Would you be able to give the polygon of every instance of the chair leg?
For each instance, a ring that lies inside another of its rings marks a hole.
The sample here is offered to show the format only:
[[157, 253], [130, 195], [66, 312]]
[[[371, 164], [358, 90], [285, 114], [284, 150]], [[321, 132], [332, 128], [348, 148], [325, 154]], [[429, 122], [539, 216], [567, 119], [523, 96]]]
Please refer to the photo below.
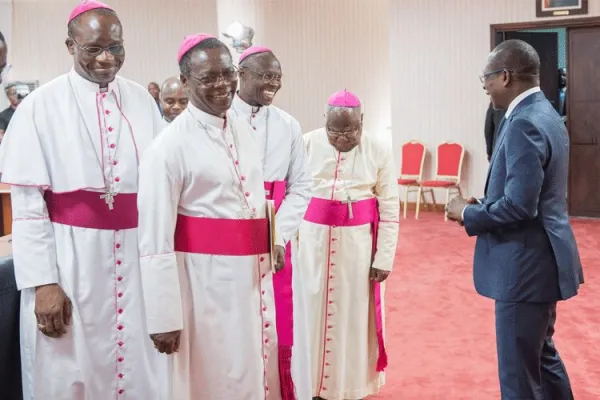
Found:
[[462, 195], [462, 192], [460, 186], [456, 186], [456, 188], [460, 197], [464, 197]]
[[431, 192], [431, 195], [433, 203], [433, 210], [434, 212], [437, 211], [437, 205], [435, 195], [435, 191], [432, 187], [430, 194]]
[[405, 186], [404, 201], [403, 218], [405, 219], [407, 218], [407, 214], [408, 196], [410, 187], [409, 186]]
[[417, 195], [416, 204], [415, 219], [419, 219], [420, 202], [422, 197], [424, 196], [423, 193], [422, 188], [423, 187], [419, 186]]
[[450, 188], [447, 188], [446, 193], [446, 200], [444, 206], [445, 221], [447, 222], [448, 220], [448, 215], [446, 211], [445, 212], [445, 207], [449, 204], [450, 196]]

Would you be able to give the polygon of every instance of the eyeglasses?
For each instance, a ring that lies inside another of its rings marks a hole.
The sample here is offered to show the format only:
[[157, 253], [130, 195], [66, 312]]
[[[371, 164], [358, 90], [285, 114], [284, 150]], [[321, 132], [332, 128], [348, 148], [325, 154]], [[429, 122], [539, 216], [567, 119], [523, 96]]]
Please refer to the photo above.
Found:
[[105, 51], [112, 55], [117, 56], [122, 56], [124, 53], [124, 47], [123, 43], [112, 45], [107, 47], [91, 46], [84, 46], [79, 43], [72, 37], [70, 37], [76, 45], [82, 49], [85, 53], [91, 57], [96, 57], [100, 55]]
[[264, 83], [266, 83], [275, 82], [280, 83], [282, 79], [282, 74], [268, 73], [261, 72], [245, 67], [242, 68], [248, 70], [251, 72], [257, 75], [257, 76], [261, 76]]
[[350, 137], [355, 135], [359, 132], [360, 128], [356, 128], [352, 130], [348, 131], [337, 131], [333, 130], [326, 126], [326, 130], [329, 135], [337, 137], [345, 136], [346, 137]]
[[480, 76], [479, 77], [479, 78], [482, 84], [483, 83], [486, 81], [488, 77], [502, 72], [512, 72], [512, 71], [505, 68], [503, 68], [490, 72], [489, 72]]
[[0, 70], [0, 78], [4, 79], [8, 74], [11, 70], [12, 69], [12, 65], [11, 64], [7, 64], [1, 69]]
[[215, 87], [222, 79], [225, 83], [229, 83], [237, 80], [239, 73], [238, 69], [234, 65], [232, 67], [222, 70], [220, 74], [218, 75], [207, 74], [207, 75], [200, 77], [190, 74], [188, 76], [208, 87]]

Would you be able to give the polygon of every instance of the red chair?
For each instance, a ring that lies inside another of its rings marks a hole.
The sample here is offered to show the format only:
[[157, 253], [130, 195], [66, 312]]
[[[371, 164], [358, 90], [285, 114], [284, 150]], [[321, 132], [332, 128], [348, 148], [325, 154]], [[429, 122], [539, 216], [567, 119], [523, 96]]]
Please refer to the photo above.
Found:
[[403, 217], [407, 217], [408, 194], [412, 192], [416, 192], [418, 197], [422, 195], [421, 192], [420, 182], [422, 181], [422, 176], [424, 167], [424, 163], [426, 155], [426, 148], [424, 144], [415, 140], [412, 140], [402, 145], [402, 153], [400, 177], [398, 180], [398, 185], [405, 188], [404, 196]]
[[[459, 185], [464, 154], [464, 148], [461, 144], [450, 142], [446, 142], [439, 145], [436, 152], [436, 175], [434, 180], [424, 181], [420, 184], [424, 202], [426, 205], [425, 193], [430, 193], [432, 198], [434, 210], [436, 205], [434, 189], [439, 188], [446, 188], [446, 198], [445, 205], [449, 204], [450, 193], [455, 192], [462, 196], [461, 190]], [[420, 204], [419, 203], [420, 198], [417, 199], [416, 217], [418, 218]], [[448, 221], [447, 213], [445, 213], [445, 221]]]

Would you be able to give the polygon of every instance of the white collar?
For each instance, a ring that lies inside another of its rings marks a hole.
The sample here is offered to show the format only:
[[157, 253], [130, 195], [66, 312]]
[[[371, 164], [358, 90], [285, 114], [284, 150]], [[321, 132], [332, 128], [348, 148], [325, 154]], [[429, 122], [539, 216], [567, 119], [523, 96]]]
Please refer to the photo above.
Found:
[[253, 115], [258, 116], [262, 115], [266, 110], [269, 106], [262, 106], [258, 107], [250, 105], [240, 98], [237, 92], [233, 100], [233, 106], [234, 110], [245, 116]]
[[98, 93], [107, 93], [114, 92], [119, 98], [119, 86], [117, 82], [117, 78], [110, 82], [108, 86], [108, 90], [101, 90], [100, 86], [96, 83], [90, 81], [86, 79], [77, 73], [73, 67], [68, 75], [70, 80], [75, 88], [79, 91], [85, 92]]
[[536, 86], [527, 90], [516, 97], [510, 104], [505, 114], [505, 118], [508, 118], [510, 115], [514, 110], [519, 103], [529, 96], [533, 94], [541, 91], [540, 87]]
[[194, 106], [191, 102], [189, 102], [187, 108], [194, 118], [200, 121], [201, 123], [212, 126], [219, 129], [223, 129], [225, 125], [225, 119], [207, 113]]

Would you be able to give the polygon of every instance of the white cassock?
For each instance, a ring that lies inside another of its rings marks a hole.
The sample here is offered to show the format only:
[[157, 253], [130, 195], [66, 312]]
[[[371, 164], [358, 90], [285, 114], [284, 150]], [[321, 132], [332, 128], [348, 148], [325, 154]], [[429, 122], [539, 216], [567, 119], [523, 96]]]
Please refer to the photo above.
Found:
[[[256, 141], [262, 161], [266, 190], [271, 182], [283, 182], [284, 197], [276, 214], [276, 222], [277, 244], [285, 247], [290, 242], [292, 264], [296, 264], [297, 246], [296, 236], [310, 197], [310, 187], [311, 183], [308, 167], [308, 162], [300, 125], [297, 120], [284, 111], [272, 105], [267, 107], [254, 108], [236, 96], [231, 109], [235, 115], [249, 122], [254, 131], [253, 136]], [[293, 338], [292, 375], [299, 400], [311, 398], [310, 363], [310, 335], [308, 329], [307, 309], [304, 282], [301, 268], [293, 268], [292, 280], [293, 306]], [[281, 310], [280, 306], [276, 305], [277, 313]], [[278, 282], [276, 278], [275, 287], [277, 291]]]
[[[96, 399], [162, 399], [160, 391], [166, 389], [157, 383], [158, 365], [166, 367], [166, 359], [157, 357], [146, 328], [139, 270], [135, 205], [138, 159], [164, 125], [155, 103], [144, 88], [118, 76], [102, 94], [98, 85], [83, 79], [73, 70], [36, 89], [22, 102], [14, 116], [0, 149], [0, 166], [2, 181], [11, 185], [13, 250], [17, 286], [21, 291], [21, 349], [24, 399], [69, 400]], [[34, 311], [36, 286], [58, 283], [72, 302], [73, 308], [72, 324], [62, 338], [50, 338], [38, 331]], [[112, 212], [101, 197], [107, 186], [116, 194]], [[130, 222], [126, 229], [112, 229], [110, 223], [123, 224], [126, 219]]]
[[[231, 111], [227, 120], [207, 114], [191, 105], [162, 132], [145, 154], [140, 167], [139, 216], [139, 235], [142, 279], [150, 334], [182, 330], [180, 349], [173, 356], [173, 400], [246, 400], [279, 399], [276, 350], [277, 345], [268, 231], [263, 235], [245, 228], [266, 221], [266, 205], [260, 156], [247, 123], [233, 118]], [[246, 254], [250, 242], [263, 246], [254, 254]]]
[[[399, 201], [395, 166], [390, 148], [363, 133], [360, 144], [349, 152], [339, 154], [329, 142], [324, 128], [304, 134], [312, 179], [312, 198], [299, 232], [299, 259], [307, 281], [309, 315], [310, 319], [313, 396], [319, 396], [328, 400], [361, 399], [376, 392], [384, 383], [384, 373], [376, 371], [379, 355], [374, 298], [374, 286], [369, 279], [370, 266], [387, 272], [392, 270], [398, 236]], [[375, 255], [372, 263], [372, 224], [368, 223], [352, 226], [342, 226], [361, 219], [361, 205], [372, 204], [379, 218]], [[306, 221], [313, 212], [320, 213], [319, 209], [311, 207], [316, 203], [322, 206], [333, 205], [337, 211], [344, 211], [344, 221], [336, 222], [331, 219], [333, 213], [327, 212], [320, 218], [329, 219], [329, 224]], [[353, 202], [353, 217], [347, 210], [349, 196]], [[381, 297], [383, 302], [383, 285], [380, 285]]]

